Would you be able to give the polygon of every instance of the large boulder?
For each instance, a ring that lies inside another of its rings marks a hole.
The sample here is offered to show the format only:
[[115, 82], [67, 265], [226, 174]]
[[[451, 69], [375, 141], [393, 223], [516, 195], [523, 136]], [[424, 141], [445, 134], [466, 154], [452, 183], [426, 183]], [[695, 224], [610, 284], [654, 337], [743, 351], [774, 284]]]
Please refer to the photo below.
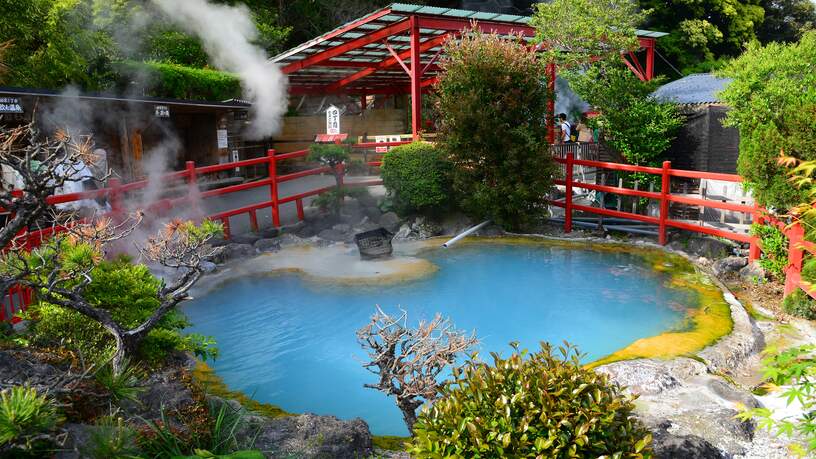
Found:
[[666, 429], [653, 432], [653, 441], [652, 445], [656, 459], [724, 459], [725, 457], [719, 450], [706, 440], [700, 437], [692, 435], [671, 435]]
[[721, 276], [739, 271], [749, 263], [746, 257], [731, 256], [720, 259], [714, 262], [712, 266], [712, 270], [717, 277]]
[[275, 252], [281, 250], [281, 242], [279, 238], [265, 238], [257, 240], [254, 245], [255, 249], [262, 253], [269, 252]]
[[685, 245], [685, 251], [689, 253], [711, 259], [717, 259], [727, 257], [732, 254], [735, 247], [734, 243], [724, 240], [711, 237], [691, 237]]
[[739, 275], [742, 280], [749, 282], [762, 282], [767, 278], [767, 274], [764, 268], [761, 267], [757, 261], [755, 261], [748, 264], [739, 270]]
[[224, 260], [229, 260], [246, 258], [251, 257], [257, 254], [257, 252], [254, 246], [250, 244], [238, 243], [231, 243], [224, 248], [222, 252]]
[[401, 225], [401, 220], [398, 215], [394, 212], [387, 212], [380, 217], [379, 224], [390, 232], [395, 233], [398, 231]]
[[443, 228], [434, 222], [424, 217], [417, 217], [412, 226], [412, 231], [417, 234], [420, 239], [425, 239], [441, 235], [443, 232]]
[[259, 238], [260, 240], [261, 236], [255, 233], [246, 233], [242, 234], [230, 236], [233, 243], [246, 244], [253, 245]]
[[468, 217], [463, 214], [455, 213], [446, 216], [441, 222], [442, 232], [443, 235], [454, 236], [473, 226], [473, 222]]

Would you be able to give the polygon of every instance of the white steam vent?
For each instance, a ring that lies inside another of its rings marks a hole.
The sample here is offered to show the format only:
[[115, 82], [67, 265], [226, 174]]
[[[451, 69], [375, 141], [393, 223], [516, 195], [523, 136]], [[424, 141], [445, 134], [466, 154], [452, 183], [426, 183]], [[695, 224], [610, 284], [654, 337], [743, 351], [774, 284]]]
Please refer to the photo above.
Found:
[[252, 43], [257, 38], [258, 32], [252, 20], [249, 9], [243, 4], [233, 6], [212, 4], [205, 0], [154, 0], [155, 4], [174, 22], [186, 31], [199, 37], [214, 66], [222, 70], [235, 73], [241, 81], [245, 96], [252, 104], [251, 114], [252, 122], [246, 135], [248, 139], [257, 140], [276, 134], [280, 130], [282, 117], [287, 109], [287, 79], [277, 64], [269, 62], [265, 51]]

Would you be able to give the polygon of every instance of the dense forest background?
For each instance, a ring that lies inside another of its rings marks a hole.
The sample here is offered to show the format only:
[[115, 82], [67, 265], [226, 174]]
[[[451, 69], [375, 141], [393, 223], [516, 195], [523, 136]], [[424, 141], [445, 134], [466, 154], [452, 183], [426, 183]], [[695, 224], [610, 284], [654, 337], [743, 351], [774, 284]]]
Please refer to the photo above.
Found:
[[[164, 97], [226, 99], [240, 95], [240, 85], [233, 76], [211, 69], [201, 43], [168, 23], [147, 0], [0, 0], [0, 73], [0, 85], [57, 89], [71, 84], [87, 91], [137, 92]], [[816, 11], [811, 0], [639, 0], [640, 7], [653, 10], [642, 27], [671, 33], [659, 41], [658, 47], [664, 59], [658, 62], [658, 71], [673, 79], [688, 73], [714, 69], [741, 52], [745, 45], [753, 40], [791, 42], [816, 22]], [[271, 56], [390, 3], [386, 0], [212, 0], [224, 4], [244, 3], [250, 10], [259, 32], [256, 42]], [[410, 0], [418, 4], [527, 12], [532, 6], [530, 1], [495, 0]]]

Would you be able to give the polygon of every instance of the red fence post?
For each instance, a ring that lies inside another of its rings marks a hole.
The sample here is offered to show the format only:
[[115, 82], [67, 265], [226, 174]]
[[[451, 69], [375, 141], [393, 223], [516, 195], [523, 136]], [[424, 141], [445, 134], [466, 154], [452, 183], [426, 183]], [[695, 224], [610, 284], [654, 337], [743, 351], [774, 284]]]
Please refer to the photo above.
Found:
[[121, 181], [117, 178], [110, 178], [108, 181], [108, 189], [109, 187], [108, 197], [114, 220], [121, 221], [123, 212], [121, 186]]
[[197, 181], [196, 170], [194, 161], [186, 161], [187, 180], [189, 187], [194, 187]]
[[565, 191], [566, 195], [565, 200], [565, 216], [564, 229], [565, 233], [570, 233], [572, 229], [572, 189], [573, 169], [574, 153], [570, 152], [566, 156], [565, 179]]
[[800, 286], [802, 263], [803, 265], [804, 251], [801, 244], [804, 242], [804, 229], [798, 222], [791, 227], [787, 235], [789, 239], [789, 250], [788, 254], [789, 260], [789, 264], [786, 270], [786, 275], [784, 293], [784, 297], [794, 292]]
[[[757, 260], [761, 257], [761, 248], [759, 244], [759, 237], [754, 235], [751, 239], [749, 253], [749, 262]], [[755, 201], [754, 207], [754, 211], [752, 215], [752, 224], [762, 225], [764, 221], [759, 204]]]
[[666, 232], [669, 210], [670, 178], [671, 161], [664, 161], [662, 166], [661, 183], [661, 197], [660, 204], [659, 227], [659, 245], [666, 245], [667, 241], [667, 236]]
[[296, 200], [296, 204], [298, 219], [302, 222], [305, 218], [303, 203], [302, 199], [298, 199]]
[[277, 174], [275, 151], [274, 149], [269, 149], [267, 153], [270, 184], [270, 196], [272, 203], [272, 213], [273, 225], [276, 227], [280, 227], [279, 203], [278, 191]]

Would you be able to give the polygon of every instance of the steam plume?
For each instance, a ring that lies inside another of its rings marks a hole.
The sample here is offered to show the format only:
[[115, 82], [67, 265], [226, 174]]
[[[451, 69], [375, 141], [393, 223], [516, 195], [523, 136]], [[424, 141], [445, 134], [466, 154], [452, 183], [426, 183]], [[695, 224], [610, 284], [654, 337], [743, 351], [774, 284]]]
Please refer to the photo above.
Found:
[[214, 66], [235, 73], [241, 80], [247, 99], [252, 102], [252, 122], [246, 136], [250, 139], [256, 140], [268, 137], [278, 132], [281, 124], [281, 119], [287, 108], [287, 80], [277, 65], [268, 61], [268, 57], [264, 50], [252, 43], [258, 33], [247, 7], [241, 4], [233, 6], [211, 4], [206, 0], [153, 0], [164, 13], [186, 31], [199, 37]]

